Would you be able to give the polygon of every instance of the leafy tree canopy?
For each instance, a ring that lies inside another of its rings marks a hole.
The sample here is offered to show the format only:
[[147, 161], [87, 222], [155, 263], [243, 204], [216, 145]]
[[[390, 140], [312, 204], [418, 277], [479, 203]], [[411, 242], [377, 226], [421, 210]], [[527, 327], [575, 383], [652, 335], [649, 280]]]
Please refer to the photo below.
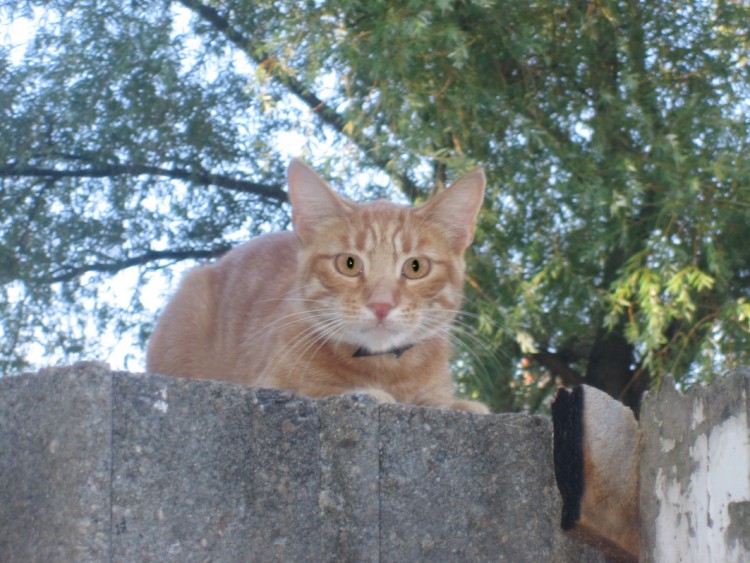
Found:
[[[388, 194], [394, 188], [415, 203], [478, 164], [486, 167], [489, 188], [467, 275], [467, 314], [460, 319], [455, 373], [465, 392], [483, 397], [498, 410], [538, 408], [555, 384], [588, 382], [635, 406], [643, 390], [669, 372], [685, 383], [708, 378], [729, 366], [750, 360], [750, 150], [750, 9], [742, 2], [494, 0], [240, 1], [0, 0], [0, 14], [11, 26], [33, 21], [35, 33], [24, 51], [6, 41], [0, 49], [0, 355], [4, 372], [25, 368], [32, 348], [69, 359], [103, 352], [87, 335], [94, 329], [145, 341], [156, 314], [145, 303], [156, 282], [187, 264], [219, 255], [240, 239], [289, 224], [283, 182], [291, 131], [306, 138], [302, 154], [337, 185], [359, 198]], [[133, 271], [133, 298], [114, 304], [112, 279]]]

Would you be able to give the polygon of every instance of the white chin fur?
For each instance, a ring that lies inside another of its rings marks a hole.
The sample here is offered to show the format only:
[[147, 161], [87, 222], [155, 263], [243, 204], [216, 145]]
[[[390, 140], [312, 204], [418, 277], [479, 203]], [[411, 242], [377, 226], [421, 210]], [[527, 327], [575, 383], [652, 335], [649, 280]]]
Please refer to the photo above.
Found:
[[366, 329], [355, 329], [350, 331], [346, 331], [341, 335], [341, 339], [360, 348], [364, 348], [371, 352], [376, 353], [383, 352], [408, 345], [414, 344], [419, 338], [413, 331], [406, 331], [390, 330], [382, 326]]
[[427, 328], [418, 323], [414, 325], [399, 322], [398, 313], [392, 317], [386, 318], [384, 323], [380, 323], [374, 318], [351, 320], [345, 323], [345, 328], [337, 333], [333, 338], [339, 342], [348, 344], [359, 348], [363, 348], [373, 353], [385, 352], [393, 349], [416, 344], [437, 334], [440, 330]]

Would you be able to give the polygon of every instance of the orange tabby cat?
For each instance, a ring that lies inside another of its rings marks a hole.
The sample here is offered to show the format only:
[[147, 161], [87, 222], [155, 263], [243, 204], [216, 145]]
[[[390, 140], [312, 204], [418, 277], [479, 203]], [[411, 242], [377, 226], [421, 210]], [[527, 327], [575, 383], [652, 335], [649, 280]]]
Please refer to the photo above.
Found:
[[216, 263], [198, 268], [189, 273], [159, 319], [147, 351], [148, 371], [170, 375], [223, 380], [255, 386], [287, 389], [312, 398], [358, 392], [382, 402], [401, 402], [487, 413], [484, 403], [455, 398], [449, 371], [450, 331], [462, 299], [464, 253], [473, 238], [475, 220], [483, 199], [485, 180], [481, 170], [473, 171], [420, 207], [411, 208], [380, 201], [358, 205], [338, 195], [306, 164], [294, 158], [289, 167], [289, 197], [293, 210], [294, 231], [264, 235], [234, 249]]

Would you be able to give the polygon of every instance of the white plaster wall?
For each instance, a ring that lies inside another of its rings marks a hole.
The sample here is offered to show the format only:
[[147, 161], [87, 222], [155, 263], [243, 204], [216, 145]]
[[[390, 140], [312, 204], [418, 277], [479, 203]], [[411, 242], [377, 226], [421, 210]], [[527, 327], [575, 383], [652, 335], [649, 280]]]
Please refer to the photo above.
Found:
[[[656, 542], [653, 553], [655, 561], [664, 563], [689, 562], [708, 563], [750, 562], [750, 551], [738, 541], [730, 541], [726, 534], [730, 526], [729, 505], [734, 502], [750, 501], [750, 441], [747, 411], [743, 409], [705, 433], [699, 433], [689, 447], [690, 459], [686, 462], [694, 464], [692, 469], [666, 466], [657, 470], [655, 490], [659, 508], [656, 520]], [[702, 398], [694, 400], [691, 425], [691, 430], [696, 430], [704, 420], [705, 405]], [[676, 446], [674, 440], [661, 440], [661, 446], [665, 459]], [[743, 390], [741, 404], [746, 404], [747, 398]]]

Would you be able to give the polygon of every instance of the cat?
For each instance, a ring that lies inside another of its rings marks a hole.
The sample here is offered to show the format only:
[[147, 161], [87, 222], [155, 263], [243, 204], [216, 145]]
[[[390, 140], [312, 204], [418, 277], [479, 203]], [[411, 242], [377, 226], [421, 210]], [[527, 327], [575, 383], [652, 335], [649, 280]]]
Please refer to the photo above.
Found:
[[288, 167], [289, 198], [292, 208], [293, 232], [266, 234], [240, 245], [215, 262], [189, 272], [159, 318], [147, 349], [147, 370], [152, 373], [229, 381], [252, 386], [285, 389], [310, 398], [359, 393], [382, 403], [398, 402], [483, 413], [490, 412], [483, 403], [455, 397], [449, 367], [451, 328], [463, 298], [464, 254], [473, 238], [476, 220], [484, 196], [485, 178], [481, 168], [471, 172], [418, 207], [401, 206], [382, 200], [359, 205], [337, 194], [310, 166], [295, 158]]

